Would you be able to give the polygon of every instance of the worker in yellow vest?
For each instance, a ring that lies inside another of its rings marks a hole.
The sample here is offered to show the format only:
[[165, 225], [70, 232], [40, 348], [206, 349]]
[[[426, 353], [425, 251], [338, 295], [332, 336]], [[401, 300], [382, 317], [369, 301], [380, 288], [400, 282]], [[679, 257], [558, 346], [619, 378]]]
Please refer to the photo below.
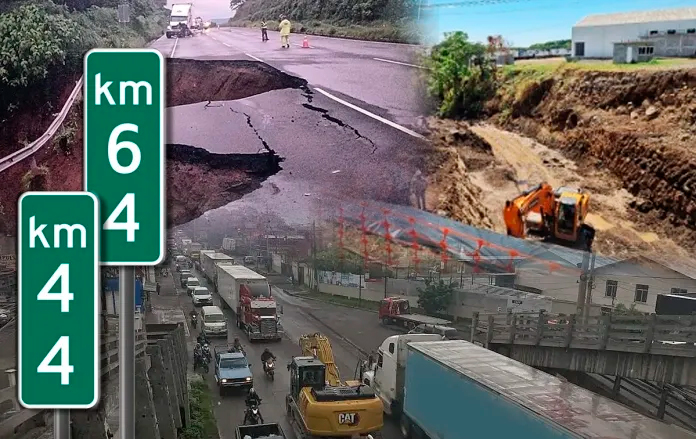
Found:
[[281, 48], [290, 48], [289, 37], [291, 30], [291, 22], [287, 19], [285, 15], [281, 15], [281, 21], [279, 26], [280, 30], [281, 40]]

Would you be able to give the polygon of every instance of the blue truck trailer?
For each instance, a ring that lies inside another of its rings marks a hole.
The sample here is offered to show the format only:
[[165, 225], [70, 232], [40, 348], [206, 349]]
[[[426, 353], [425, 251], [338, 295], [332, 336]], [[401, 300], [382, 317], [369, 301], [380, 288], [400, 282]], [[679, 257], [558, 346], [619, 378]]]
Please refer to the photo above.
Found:
[[660, 422], [639, 414], [621, 404], [484, 348], [462, 340], [448, 341], [421, 341], [408, 343], [403, 384], [403, 399], [400, 412], [400, 426], [404, 438], [455, 439], [559, 439], [564, 438], [629, 439], [695, 439], [696, 435], [679, 427]]

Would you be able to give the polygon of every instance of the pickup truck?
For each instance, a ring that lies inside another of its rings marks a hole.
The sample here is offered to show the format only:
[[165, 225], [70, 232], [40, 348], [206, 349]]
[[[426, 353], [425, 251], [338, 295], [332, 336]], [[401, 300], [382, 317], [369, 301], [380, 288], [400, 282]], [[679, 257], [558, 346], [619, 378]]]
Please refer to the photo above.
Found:
[[220, 396], [223, 396], [226, 391], [232, 389], [243, 389], [247, 390], [253, 387], [253, 376], [251, 370], [251, 366], [243, 352], [228, 352], [227, 348], [223, 346], [222, 347], [214, 346], [214, 352], [215, 362], [214, 375], [219, 391]]
[[236, 439], [287, 439], [281, 427], [278, 423], [265, 423], [267, 424], [249, 425], [241, 425], [236, 428]]

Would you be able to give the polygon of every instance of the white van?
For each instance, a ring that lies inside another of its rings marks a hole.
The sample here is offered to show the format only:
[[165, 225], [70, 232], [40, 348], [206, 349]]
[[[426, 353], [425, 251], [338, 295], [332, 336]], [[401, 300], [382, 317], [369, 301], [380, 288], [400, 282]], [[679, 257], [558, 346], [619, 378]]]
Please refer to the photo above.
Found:
[[188, 277], [186, 284], [187, 293], [190, 297], [191, 296], [193, 291], [196, 287], [201, 286], [199, 279], [196, 277]]
[[218, 306], [203, 306], [201, 310], [201, 314], [202, 330], [207, 337], [223, 336], [226, 337], [228, 332], [226, 318]]

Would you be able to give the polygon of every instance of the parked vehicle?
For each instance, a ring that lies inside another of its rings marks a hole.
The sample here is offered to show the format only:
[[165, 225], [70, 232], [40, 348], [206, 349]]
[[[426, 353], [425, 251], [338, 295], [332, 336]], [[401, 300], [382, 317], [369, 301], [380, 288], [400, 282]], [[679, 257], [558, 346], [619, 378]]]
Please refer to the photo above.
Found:
[[403, 437], [429, 439], [459, 437], [486, 438], [555, 439], [604, 437], [646, 439], [695, 439], [696, 435], [680, 428], [640, 415], [627, 407], [572, 384], [484, 348], [462, 340], [442, 341], [437, 334], [408, 334], [388, 337], [380, 346], [377, 361], [363, 375], [363, 379], [369, 381], [384, 404], [385, 412], [397, 418]]
[[281, 340], [283, 332], [277, 313], [277, 304], [271, 296], [271, 289], [267, 279], [263, 276], [246, 267], [239, 265], [229, 265], [223, 264], [217, 266], [218, 293], [220, 297], [236, 314], [237, 326], [246, 333], [249, 341], [260, 340]]
[[436, 334], [440, 335], [443, 339], [454, 340], [463, 338], [457, 329], [452, 327], [445, 326], [439, 325], [425, 324], [421, 324], [416, 326], [416, 327], [407, 333], [412, 334]]
[[264, 423], [266, 424], [248, 425], [241, 425], [236, 428], [236, 439], [242, 439], [246, 438], [255, 439], [286, 439], [287, 437], [278, 423]]
[[453, 323], [447, 320], [424, 315], [411, 313], [410, 303], [408, 299], [401, 297], [389, 297], [380, 301], [378, 316], [383, 325], [394, 325], [409, 330], [413, 329], [420, 324], [424, 324], [446, 326]]
[[656, 299], [655, 312], [658, 315], [691, 315], [696, 313], [696, 297], [671, 294], [658, 294]]
[[225, 392], [230, 389], [241, 389], [248, 391], [253, 385], [253, 376], [251, 370], [251, 365], [247, 360], [246, 356], [241, 352], [229, 352], [228, 349], [220, 350], [218, 346], [214, 346], [215, 366], [215, 379], [220, 395], [223, 396]]

